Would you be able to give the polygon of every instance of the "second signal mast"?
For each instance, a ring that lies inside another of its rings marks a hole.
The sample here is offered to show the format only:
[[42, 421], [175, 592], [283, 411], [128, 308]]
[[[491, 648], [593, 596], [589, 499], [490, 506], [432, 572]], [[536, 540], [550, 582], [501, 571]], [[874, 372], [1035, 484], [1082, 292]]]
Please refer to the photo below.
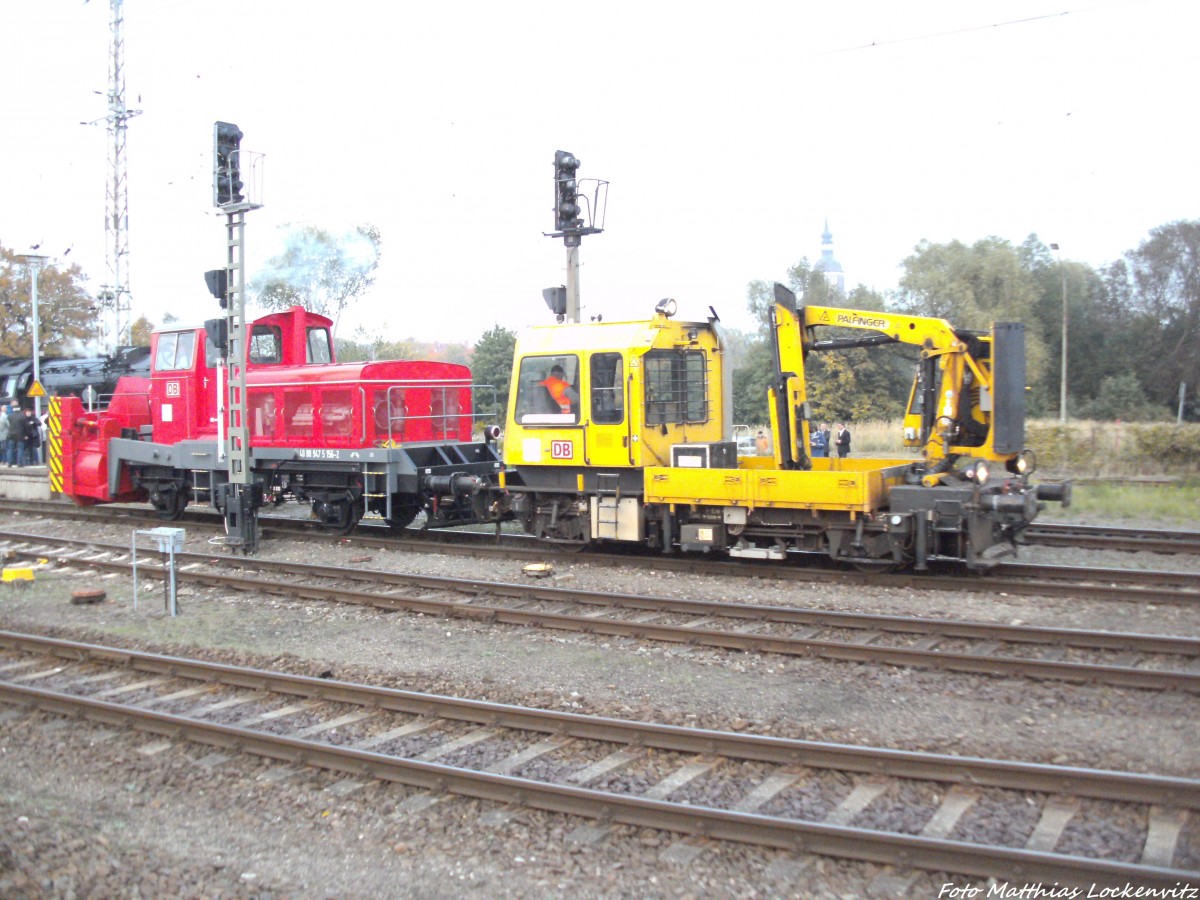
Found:
[[579, 250], [582, 236], [602, 233], [606, 207], [608, 181], [596, 179], [585, 180], [594, 189], [590, 197], [580, 192], [580, 183], [576, 176], [581, 163], [570, 151], [557, 150], [554, 157], [555, 231], [546, 235], [563, 238], [567, 254], [566, 285], [544, 289], [543, 294], [547, 304], [560, 322], [578, 323], [580, 318], [579, 275]]

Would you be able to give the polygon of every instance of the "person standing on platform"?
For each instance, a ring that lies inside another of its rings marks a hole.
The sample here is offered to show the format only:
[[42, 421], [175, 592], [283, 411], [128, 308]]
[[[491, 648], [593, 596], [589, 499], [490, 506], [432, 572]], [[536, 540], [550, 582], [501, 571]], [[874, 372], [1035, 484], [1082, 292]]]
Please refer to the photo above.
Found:
[[851, 447], [851, 437], [850, 433], [843, 423], [836, 423], [834, 427], [836, 436], [835, 441], [838, 458], [844, 458], [849, 456]]
[[26, 418], [19, 406], [14, 406], [13, 410], [7, 415], [9, 428], [7, 445], [10, 453], [9, 465], [25, 466], [27, 457], [26, 438]]
[[826, 432], [821, 428], [811, 431], [810, 445], [812, 458], [825, 458], [828, 454], [828, 445]]
[[32, 408], [25, 408], [24, 415], [25, 433], [24, 437], [25, 449], [25, 465], [36, 466], [41, 464], [40, 452], [41, 448], [41, 424], [35, 415]]
[[48, 431], [49, 409], [47, 408], [41, 415], [35, 419], [38, 426], [38, 465], [48, 465]]

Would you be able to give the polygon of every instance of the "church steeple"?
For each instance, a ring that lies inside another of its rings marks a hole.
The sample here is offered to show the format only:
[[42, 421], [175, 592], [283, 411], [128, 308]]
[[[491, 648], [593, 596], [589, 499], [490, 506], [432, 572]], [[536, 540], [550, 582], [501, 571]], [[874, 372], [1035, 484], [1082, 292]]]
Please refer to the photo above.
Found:
[[833, 256], [833, 243], [832, 234], [829, 229], [828, 218], [826, 217], [822, 236], [822, 247], [821, 258], [816, 264], [813, 269], [823, 271], [828, 284], [841, 293], [845, 294], [845, 278], [842, 266]]

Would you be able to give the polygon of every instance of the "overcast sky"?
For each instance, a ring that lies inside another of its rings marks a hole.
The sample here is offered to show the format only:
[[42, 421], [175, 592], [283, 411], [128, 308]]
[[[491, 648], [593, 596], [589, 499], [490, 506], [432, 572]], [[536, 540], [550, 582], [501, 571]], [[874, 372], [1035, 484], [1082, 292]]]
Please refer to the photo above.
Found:
[[[992, 234], [1019, 244], [1031, 232], [1062, 247], [1063, 257], [1099, 266], [1138, 246], [1156, 225], [1197, 215], [1198, 176], [1191, 107], [1200, 4], [1183, 0], [782, 2], [527, 2], [310, 2], [306, 0], [126, 0], [125, 9], [126, 106], [141, 111], [128, 128], [129, 244], [133, 313], [198, 321], [216, 313], [201, 273], [224, 265], [225, 218], [212, 207], [212, 126], [218, 118], [241, 126], [244, 149], [264, 153], [263, 208], [247, 214], [247, 258], [251, 270], [273, 253], [288, 223], [338, 231], [368, 222], [381, 228], [385, 247], [376, 285], [343, 321], [343, 336], [359, 326], [386, 337], [471, 342], [495, 323], [517, 328], [550, 321], [540, 289], [564, 281], [565, 250], [551, 232], [553, 151], [570, 150], [583, 162], [578, 177], [610, 180], [605, 232], [582, 241], [581, 293], [585, 316], [641, 317], [662, 297], [677, 297], [683, 317], [702, 317], [710, 306], [735, 327], [749, 327], [744, 300], [748, 281], [778, 279], [801, 257], [817, 260], [826, 217], [849, 283], [894, 289], [902, 262], [920, 240], [973, 242]], [[2, 0], [5, 40], [0, 63], [6, 110], [0, 245], [82, 265], [95, 292], [105, 281], [106, 100], [111, 6], [106, 0]]]

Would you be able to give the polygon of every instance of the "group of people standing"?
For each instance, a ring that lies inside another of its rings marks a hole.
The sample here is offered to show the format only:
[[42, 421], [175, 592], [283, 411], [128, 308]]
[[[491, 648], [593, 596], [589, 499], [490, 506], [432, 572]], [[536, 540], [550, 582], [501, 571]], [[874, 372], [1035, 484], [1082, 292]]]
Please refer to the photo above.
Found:
[[841, 458], [849, 457], [851, 446], [851, 436], [849, 431], [843, 423], [835, 423], [831, 433], [829, 423], [820, 423], [818, 429], [812, 432], [810, 436], [811, 451], [814, 458], [825, 458], [831, 456], [831, 449], [836, 449], [836, 457]]
[[9, 467], [15, 466], [42, 465], [45, 433], [45, 423], [36, 417], [32, 409], [27, 408], [23, 409], [15, 404], [4, 404], [0, 410], [0, 445], [3, 449], [3, 463]]
[[[851, 435], [843, 423], [835, 423], [831, 433], [829, 423], [820, 423], [819, 427], [811, 431], [810, 437], [811, 455], [815, 458], [825, 458], [830, 456], [830, 450], [835, 449], [837, 458], [844, 458], [850, 455]], [[756, 454], [762, 456], [770, 455], [771, 451], [770, 441], [764, 430], [759, 430], [756, 437]]]

